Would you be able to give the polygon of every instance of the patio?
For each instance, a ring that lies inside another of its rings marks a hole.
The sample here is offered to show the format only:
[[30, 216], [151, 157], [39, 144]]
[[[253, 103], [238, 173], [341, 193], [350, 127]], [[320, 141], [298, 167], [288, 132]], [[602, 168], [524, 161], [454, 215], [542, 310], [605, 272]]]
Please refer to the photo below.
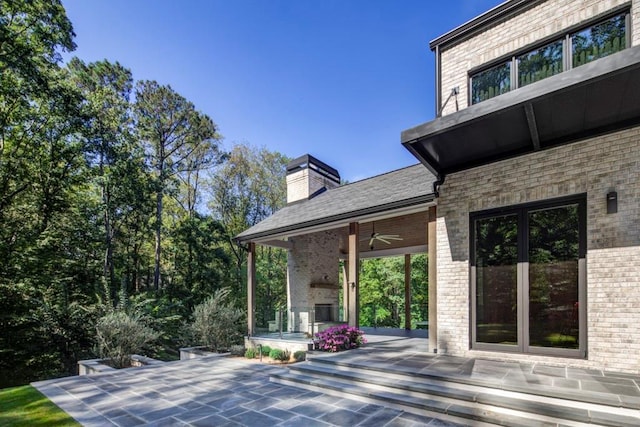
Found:
[[[126, 426], [149, 425], [159, 426], [264, 425], [291, 426], [398, 426], [513, 425], [515, 411], [537, 411], [526, 416], [526, 425], [559, 425], [553, 419], [562, 419], [562, 425], [640, 425], [640, 376], [545, 365], [458, 358], [426, 353], [427, 339], [377, 334], [386, 330], [370, 331], [367, 335], [369, 343], [360, 349], [336, 354], [314, 353], [308, 362], [285, 366], [261, 364], [240, 358], [207, 357], [109, 373], [37, 382], [34, 386], [81, 423], [88, 426]], [[482, 411], [482, 415], [461, 411], [462, 407], [485, 407], [490, 404], [507, 407], [505, 411]], [[419, 402], [420, 391], [425, 392], [433, 408]], [[388, 391], [388, 387], [397, 387], [399, 397]], [[518, 405], [517, 394], [527, 396]], [[345, 390], [336, 385], [343, 381]]]
[[[85, 426], [247, 426], [266, 425], [289, 426], [345, 426], [349, 425], [378, 426], [390, 425], [399, 426], [454, 426], [458, 424], [358, 400], [334, 396], [270, 382], [271, 375], [289, 370], [281, 365], [268, 365], [240, 358], [222, 358], [214, 356], [100, 374], [62, 378], [32, 384], [56, 404]], [[373, 342], [386, 341], [397, 337], [371, 337]]]

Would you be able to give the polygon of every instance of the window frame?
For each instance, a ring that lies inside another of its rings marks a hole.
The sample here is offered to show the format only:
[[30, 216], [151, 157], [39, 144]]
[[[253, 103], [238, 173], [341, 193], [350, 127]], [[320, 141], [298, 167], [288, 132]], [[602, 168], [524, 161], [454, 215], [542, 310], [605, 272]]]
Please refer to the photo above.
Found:
[[[587, 231], [586, 194], [575, 195], [474, 212], [469, 213], [469, 333], [469, 346], [470, 350], [491, 351], [524, 354], [531, 354], [574, 358], [587, 358], [587, 352], [587, 280], [586, 269]], [[528, 213], [534, 211], [553, 208], [558, 208], [571, 205], [578, 205], [578, 234], [579, 238], [578, 255], [578, 321], [579, 333], [577, 349], [534, 346], [529, 345], [529, 269], [528, 248], [529, 244], [528, 233]], [[477, 342], [477, 310], [476, 301], [477, 285], [476, 256], [476, 239], [475, 224], [477, 220], [504, 216], [517, 214], [517, 237], [518, 241], [517, 272], [517, 333], [518, 341], [516, 345], [495, 343]]]
[[476, 103], [472, 103], [472, 80], [475, 75], [499, 65], [507, 62], [511, 62], [510, 88], [509, 92], [515, 90], [521, 87], [518, 80], [518, 63], [517, 58], [525, 54], [541, 48], [551, 43], [562, 40], [563, 46], [563, 58], [562, 62], [563, 70], [560, 74], [573, 68], [572, 47], [572, 35], [576, 33], [604, 22], [614, 17], [624, 15], [625, 17], [625, 49], [631, 48], [632, 38], [631, 3], [626, 3], [582, 22], [516, 50], [506, 55], [503, 55], [489, 62], [473, 68], [468, 71], [467, 76], [467, 106], [475, 105], [484, 101], [480, 101]]

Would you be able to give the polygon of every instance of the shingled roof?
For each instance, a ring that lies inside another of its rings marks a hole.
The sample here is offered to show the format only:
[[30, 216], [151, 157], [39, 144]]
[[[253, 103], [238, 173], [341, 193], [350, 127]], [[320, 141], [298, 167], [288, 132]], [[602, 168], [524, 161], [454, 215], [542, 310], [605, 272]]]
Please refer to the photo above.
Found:
[[245, 242], [322, 225], [367, 215], [413, 206], [434, 200], [433, 183], [436, 179], [423, 165], [418, 164], [328, 190], [310, 199], [289, 204], [266, 219], [238, 235], [236, 240]]

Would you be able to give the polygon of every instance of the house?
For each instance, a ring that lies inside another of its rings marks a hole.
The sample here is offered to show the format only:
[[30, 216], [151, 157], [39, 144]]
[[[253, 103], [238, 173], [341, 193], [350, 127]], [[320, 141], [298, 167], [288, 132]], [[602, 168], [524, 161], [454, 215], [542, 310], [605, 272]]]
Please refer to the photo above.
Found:
[[[401, 142], [422, 164], [341, 187], [337, 171], [309, 156], [297, 160], [288, 172], [288, 185], [301, 185], [304, 190], [290, 190], [291, 202], [281, 211], [237, 237], [252, 249], [256, 243], [289, 248], [288, 280], [289, 304], [293, 306], [337, 305], [338, 292], [342, 291], [348, 323], [358, 325], [358, 258], [369, 255], [429, 253], [429, 350], [449, 355], [546, 362], [631, 372], [640, 370], [640, 110], [640, 3], [636, 0], [509, 0], [430, 42], [436, 61], [436, 119], [401, 132]], [[414, 241], [394, 241], [390, 247], [367, 249], [366, 237], [377, 232], [419, 237]], [[346, 259], [346, 281], [338, 285], [337, 259]], [[296, 319], [292, 329], [305, 329], [308, 317]]]

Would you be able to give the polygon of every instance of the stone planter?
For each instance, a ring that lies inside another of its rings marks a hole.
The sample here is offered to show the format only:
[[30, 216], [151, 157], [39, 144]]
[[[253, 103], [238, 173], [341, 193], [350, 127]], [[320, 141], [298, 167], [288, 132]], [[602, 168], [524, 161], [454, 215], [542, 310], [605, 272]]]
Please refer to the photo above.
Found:
[[207, 350], [205, 346], [198, 346], [194, 347], [179, 348], [180, 354], [180, 360], [185, 360], [197, 358], [202, 357], [207, 357], [212, 356], [223, 357], [228, 356], [232, 353], [218, 353]]
[[[104, 372], [117, 371], [118, 369], [112, 367], [105, 363], [105, 359], [91, 359], [89, 360], [84, 360], [78, 361], [78, 367], [79, 375], [88, 375], [102, 373]], [[144, 356], [133, 354], [131, 357], [131, 367], [138, 367], [155, 365], [165, 363], [162, 361]]]

